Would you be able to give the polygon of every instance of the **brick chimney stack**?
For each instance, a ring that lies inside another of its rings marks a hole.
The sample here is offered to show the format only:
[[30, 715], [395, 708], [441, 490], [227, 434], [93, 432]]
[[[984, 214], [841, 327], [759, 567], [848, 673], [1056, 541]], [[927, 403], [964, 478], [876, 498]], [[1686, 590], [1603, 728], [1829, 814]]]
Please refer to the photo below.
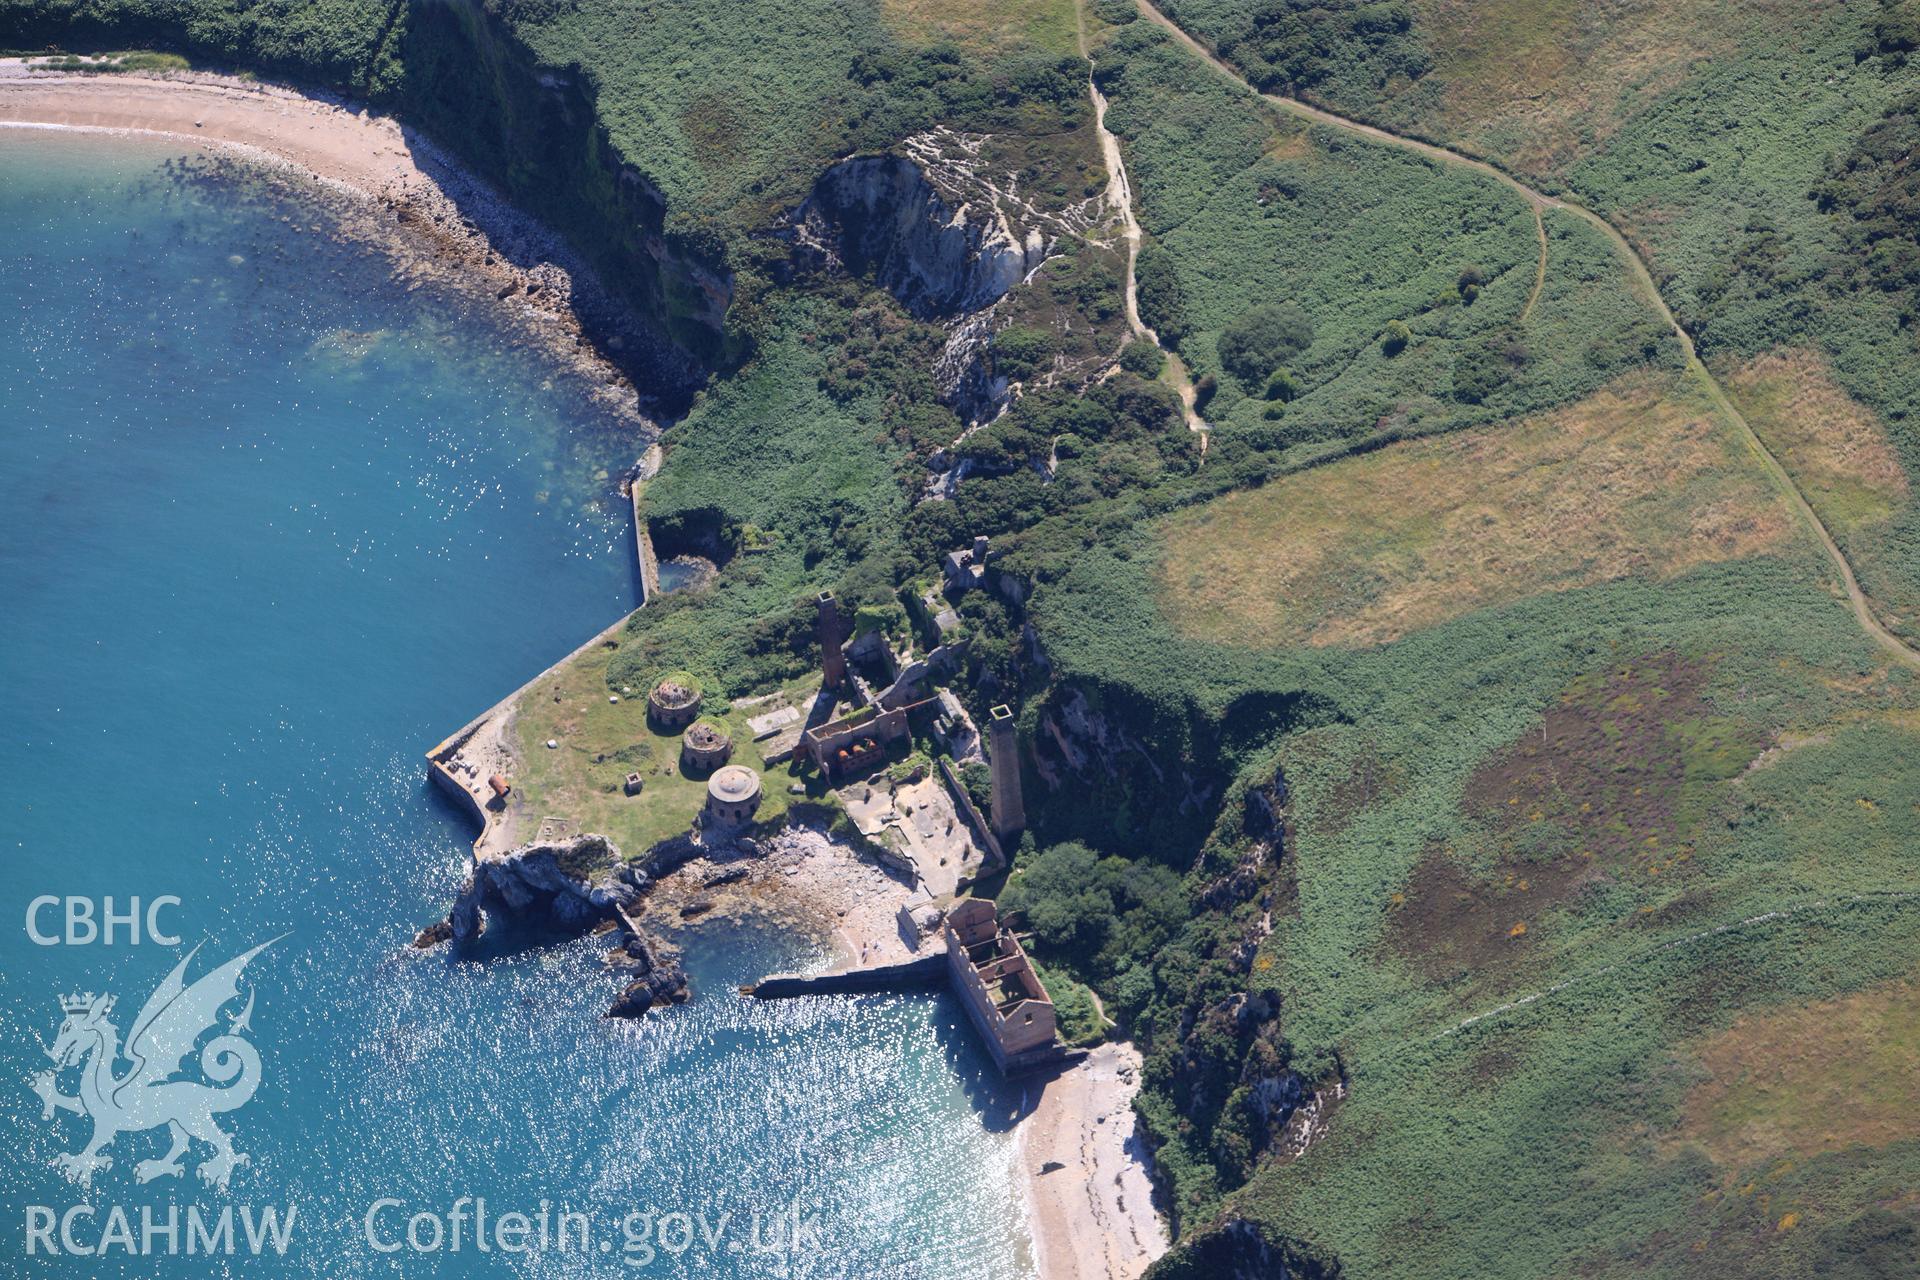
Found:
[[1011, 841], [1025, 826], [1018, 742], [1014, 714], [1006, 705], [993, 707], [990, 713], [988, 741], [991, 782], [991, 810], [990, 821], [996, 837], [1004, 843]]
[[817, 614], [816, 635], [822, 650], [821, 662], [824, 685], [830, 689], [838, 689], [847, 682], [847, 668], [843, 648], [845, 641], [844, 627], [834, 594], [830, 591], [821, 591], [817, 598]]

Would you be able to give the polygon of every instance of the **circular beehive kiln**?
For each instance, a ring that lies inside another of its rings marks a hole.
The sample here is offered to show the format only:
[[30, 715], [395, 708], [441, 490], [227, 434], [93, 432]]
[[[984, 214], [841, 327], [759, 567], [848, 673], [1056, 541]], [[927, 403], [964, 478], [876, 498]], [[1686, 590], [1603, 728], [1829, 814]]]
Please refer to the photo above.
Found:
[[648, 704], [650, 717], [661, 727], [676, 728], [692, 723], [699, 714], [702, 698], [701, 691], [697, 683], [687, 676], [669, 676], [658, 683], [649, 694]]
[[738, 765], [727, 765], [717, 770], [708, 781], [707, 812], [722, 823], [739, 824], [751, 820], [761, 799], [760, 779], [754, 771]]
[[730, 757], [732, 746], [729, 736], [712, 723], [699, 720], [687, 730], [682, 740], [680, 758], [682, 770], [689, 774], [703, 774], [724, 765]]

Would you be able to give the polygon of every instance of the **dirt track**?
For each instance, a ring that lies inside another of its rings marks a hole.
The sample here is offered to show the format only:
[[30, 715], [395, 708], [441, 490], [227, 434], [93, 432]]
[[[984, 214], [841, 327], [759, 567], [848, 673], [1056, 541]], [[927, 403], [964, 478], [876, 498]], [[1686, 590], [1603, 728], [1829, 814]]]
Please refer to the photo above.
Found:
[[1205, 433], [1209, 426], [1197, 411], [1197, 392], [1184, 361], [1160, 339], [1158, 333], [1141, 320], [1137, 303], [1136, 260], [1144, 236], [1134, 213], [1130, 184], [1118, 140], [1106, 127], [1107, 100], [1092, 79], [1093, 61], [1086, 40], [1083, 0], [1076, 7], [1080, 53], [1089, 63], [1089, 93], [1094, 104], [1096, 125], [1104, 160], [1110, 176], [1108, 196], [1121, 212], [1127, 248], [1127, 265], [1124, 294], [1125, 308], [1130, 331], [1136, 336], [1148, 338], [1165, 353], [1166, 377], [1181, 399], [1185, 421], [1190, 430]]
[[1892, 656], [1920, 670], [1920, 652], [1899, 639], [1880, 622], [1845, 556], [1792, 477], [1768, 449], [1699, 358], [1691, 337], [1680, 325], [1660, 293], [1644, 260], [1619, 230], [1603, 217], [1579, 204], [1546, 196], [1490, 163], [1447, 148], [1391, 132], [1288, 97], [1261, 93], [1239, 73], [1146, 0], [1136, 0], [1141, 12], [1226, 78], [1290, 115], [1420, 154], [1440, 162], [1488, 175], [1522, 197], [1532, 206], [1541, 235], [1541, 274], [1526, 306], [1530, 309], [1543, 284], [1546, 261], [1542, 210], [1553, 209], [1582, 219], [1603, 233], [1626, 263], [1636, 289], [1675, 333], [1685, 353], [1688, 373], [1700, 380], [1718, 410], [1736, 427], [1765, 472], [1785, 496], [1836, 567], [1853, 610], [1864, 632]]

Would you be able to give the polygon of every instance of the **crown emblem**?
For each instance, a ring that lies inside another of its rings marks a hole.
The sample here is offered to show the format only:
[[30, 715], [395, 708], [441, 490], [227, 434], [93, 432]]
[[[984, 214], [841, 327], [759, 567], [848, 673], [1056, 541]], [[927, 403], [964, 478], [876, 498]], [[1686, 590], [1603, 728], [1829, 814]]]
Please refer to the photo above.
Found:
[[[61, 996], [61, 1004], [63, 1011], [69, 1013], [84, 1013], [91, 1010], [96, 998], [92, 992]], [[101, 1012], [111, 1011], [112, 998], [108, 997]]]

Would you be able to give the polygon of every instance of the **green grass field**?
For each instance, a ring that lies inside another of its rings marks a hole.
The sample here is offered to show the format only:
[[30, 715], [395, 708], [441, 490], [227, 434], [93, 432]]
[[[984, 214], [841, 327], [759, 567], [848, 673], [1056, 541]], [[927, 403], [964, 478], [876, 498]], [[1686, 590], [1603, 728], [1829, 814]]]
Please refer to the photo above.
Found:
[[[1147, 21], [1111, 29], [1097, 56], [1110, 100], [1109, 126], [1125, 141], [1141, 222], [1153, 241], [1141, 287], [1148, 321], [1171, 333], [1196, 376], [1215, 375], [1219, 388], [1203, 411], [1215, 425], [1288, 445], [1376, 433], [1419, 434], [1499, 419], [1576, 400], [1627, 368], [1677, 360], [1677, 346], [1630, 290], [1624, 268], [1597, 233], [1570, 217], [1551, 213], [1539, 230], [1529, 204], [1498, 182], [1370, 141], [1285, 119], [1217, 77], [1197, 73], [1194, 59]], [[1279, 395], [1224, 370], [1217, 350], [1223, 330], [1256, 306], [1280, 301], [1300, 307], [1313, 322], [1313, 343], [1287, 363], [1294, 385]], [[1409, 330], [1404, 346], [1391, 350], [1382, 339], [1393, 321]], [[1546, 236], [1546, 270], [1540, 271], [1542, 233]]]
[[1566, 408], [1527, 419], [1389, 447], [1302, 472], [1183, 511], [1169, 522], [1157, 575], [1162, 610], [1182, 636], [1256, 649], [1292, 644], [1376, 644], [1481, 608], [1633, 574], [1671, 579], [1702, 563], [1762, 553], [1791, 536], [1791, 515], [1727, 425], [1716, 420], [1705, 397], [1660, 374], [1635, 376]]
[[[1164, 9], [1266, 89], [1296, 94], [1366, 121], [1485, 157], [1552, 193], [1564, 192], [1611, 219], [1644, 255], [1667, 302], [1717, 369], [1775, 354], [1813, 351], [1843, 391], [1888, 434], [1910, 481], [1920, 461], [1904, 425], [1920, 407], [1920, 342], [1913, 324], [1913, 280], [1883, 275], [1864, 288], [1847, 220], [1815, 198], [1836, 162], [1920, 90], [1920, 65], [1908, 57], [1916, 16], [1910, 1], [1803, 5], [1756, 0], [1724, 5], [1626, 3], [1595, 10], [1531, 0], [1412, 0], [1405, 4], [1363, 5], [1337, 0], [1297, 5], [1298, 22], [1275, 21], [1276, 9], [1246, 0], [1180, 0]], [[1920, 596], [1919, 518], [1904, 503], [1883, 526], [1855, 540], [1876, 593], [1903, 619]], [[1875, 197], [1912, 243], [1914, 219], [1896, 176]], [[1328, 32], [1359, 34], [1329, 46]]]
[[[645, 854], [654, 844], [687, 831], [706, 802], [706, 774], [685, 772], [680, 763], [681, 732], [649, 724], [645, 697], [651, 686], [620, 683], [619, 703], [609, 702], [608, 688], [623, 679], [608, 672], [620, 649], [599, 647], [534, 685], [519, 702], [510, 731], [523, 771], [515, 780], [521, 812], [534, 824], [546, 815], [568, 818], [585, 831], [607, 835], [629, 859]], [[786, 764], [767, 766], [746, 722], [751, 712], [733, 710], [725, 697], [713, 692], [704, 698], [700, 719], [721, 729], [733, 742], [731, 762], [755, 769], [762, 777], [762, 799], [755, 821], [778, 821], [795, 798], [789, 788], [798, 781], [806, 798], [818, 800], [827, 793], [817, 773], [806, 775]], [[639, 796], [626, 796], [623, 783], [629, 772], [641, 773], [644, 784]], [[801, 680], [792, 689], [799, 706], [815, 691], [818, 682]]]

